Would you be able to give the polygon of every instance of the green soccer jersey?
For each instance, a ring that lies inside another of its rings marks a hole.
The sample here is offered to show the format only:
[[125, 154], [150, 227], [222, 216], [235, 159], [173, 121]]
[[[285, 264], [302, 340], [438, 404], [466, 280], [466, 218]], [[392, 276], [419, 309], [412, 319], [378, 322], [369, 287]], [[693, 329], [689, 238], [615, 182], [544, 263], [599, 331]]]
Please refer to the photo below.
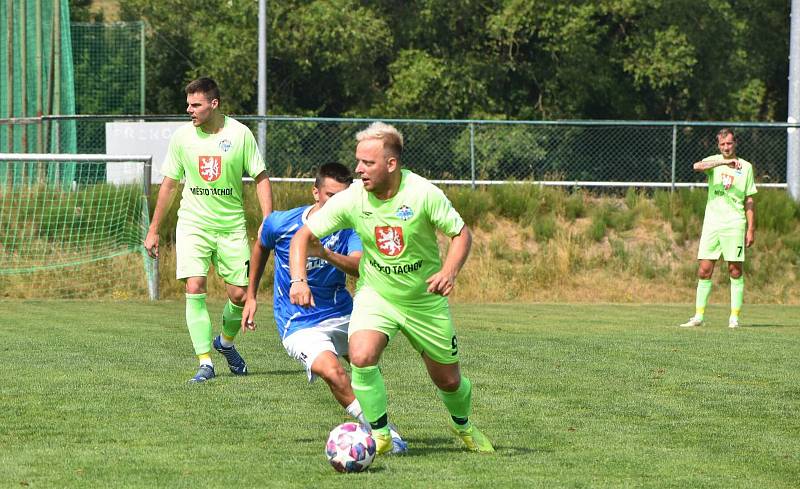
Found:
[[[706, 171], [709, 185], [707, 203], [705, 211], [704, 226], [716, 229], [743, 226], [746, 222], [744, 207], [745, 198], [757, 192], [754, 181], [752, 164], [742, 159], [737, 159], [741, 164], [741, 169], [737, 170], [726, 165], [718, 166]], [[716, 161], [724, 158], [718, 154], [704, 159], [703, 161]]]
[[402, 179], [397, 195], [387, 200], [380, 200], [364, 189], [362, 182], [356, 181], [347, 189], [335, 195], [318, 211], [309, 218], [307, 224], [312, 233], [318, 237], [326, 236], [339, 229], [354, 228], [363, 242], [363, 255], [360, 262], [358, 287], [368, 286], [388, 300], [405, 303], [432, 300], [447, 300], [441, 296], [428, 293], [426, 280], [441, 269], [436, 229], [451, 237], [458, 235], [465, 223], [442, 191], [427, 180], [407, 170], [402, 170]]
[[255, 177], [265, 170], [256, 142], [250, 130], [244, 125], [232, 118], [225, 116], [224, 126], [217, 134], [208, 134], [189, 123], [179, 128], [171, 138], [166, 159], [163, 164], [162, 174], [176, 180], [186, 179], [178, 214], [180, 221], [205, 229], [221, 231], [228, 231], [242, 228], [245, 224], [242, 179], [244, 172]]

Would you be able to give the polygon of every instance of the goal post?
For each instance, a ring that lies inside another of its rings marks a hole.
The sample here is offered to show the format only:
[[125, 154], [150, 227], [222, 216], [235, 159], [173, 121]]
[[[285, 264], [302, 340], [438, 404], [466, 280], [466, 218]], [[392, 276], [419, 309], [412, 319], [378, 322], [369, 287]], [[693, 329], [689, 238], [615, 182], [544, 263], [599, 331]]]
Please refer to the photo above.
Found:
[[[150, 220], [148, 202], [151, 185], [152, 159], [150, 155], [61, 154], [0, 153], [0, 216], [0, 298], [141, 298], [158, 299], [158, 261], [149, 257], [143, 246]], [[72, 179], [60, 178], [61, 169], [66, 164], [75, 169]]]

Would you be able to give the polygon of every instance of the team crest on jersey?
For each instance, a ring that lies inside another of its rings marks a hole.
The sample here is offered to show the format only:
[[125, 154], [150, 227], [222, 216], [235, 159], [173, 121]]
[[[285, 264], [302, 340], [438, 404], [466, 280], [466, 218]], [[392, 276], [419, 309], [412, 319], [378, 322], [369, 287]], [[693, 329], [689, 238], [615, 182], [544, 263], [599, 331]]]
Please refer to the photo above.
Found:
[[413, 217], [414, 213], [412, 209], [405, 205], [403, 205], [396, 211], [396, 216], [404, 221], [406, 221]]
[[396, 226], [376, 226], [374, 230], [377, 247], [380, 252], [387, 256], [397, 256], [404, 250], [404, 244], [402, 227]]
[[731, 186], [732, 186], [734, 181], [734, 177], [731, 175], [723, 172], [722, 177], [722, 182], [725, 189], [725, 190], [729, 190]]
[[232, 145], [231, 141], [227, 139], [224, 139], [219, 142], [219, 146], [220, 150], [227, 153], [230, 149]]
[[198, 164], [199, 166], [199, 174], [206, 182], [212, 182], [218, 179], [221, 175], [221, 156], [200, 156]]
[[338, 232], [334, 234], [329, 236], [329, 237], [324, 244], [323, 242], [323, 247], [327, 248], [327, 249], [331, 250], [337, 245], [339, 238], [339, 234]]

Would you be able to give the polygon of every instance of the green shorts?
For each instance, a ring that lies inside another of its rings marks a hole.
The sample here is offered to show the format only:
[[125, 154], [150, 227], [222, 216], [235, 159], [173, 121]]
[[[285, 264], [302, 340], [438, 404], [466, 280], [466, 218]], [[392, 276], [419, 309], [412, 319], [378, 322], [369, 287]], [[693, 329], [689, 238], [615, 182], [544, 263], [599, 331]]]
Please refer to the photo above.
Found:
[[179, 222], [176, 228], [176, 279], [183, 279], [195, 276], [207, 276], [210, 264], [213, 263], [218, 275], [228, 284], [239, 286], [248, 286], [250, 251], [248, 237], [245, 229], [224, 232], [207, 230]]
[[704, 228], [701, 236], [698, 253], [698, 259], [713, 260], [718, 260], [721, 255], [726, 262], [743, 262], [745, 259], [745, 226], [738, 226], [734, 228]]
[[363, 285], [355, 295], [348, 336], [359, 330], [373, 330], [382, 332], [392, 339], [398, 331], [402, 332], [415, 350], [442, 364], [451, 364], [459, 362], [457, 342], [447, 299], [428, 301], [423, 305], [411, 307], [392, 304], [372, 289]]

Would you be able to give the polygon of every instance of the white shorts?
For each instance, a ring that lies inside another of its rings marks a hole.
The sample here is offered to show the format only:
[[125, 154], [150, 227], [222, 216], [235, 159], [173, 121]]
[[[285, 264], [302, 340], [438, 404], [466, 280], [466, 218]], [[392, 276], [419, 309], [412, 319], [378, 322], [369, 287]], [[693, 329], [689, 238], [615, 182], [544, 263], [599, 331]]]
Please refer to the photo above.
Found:
[[309, 382], [313, 382], [317, 378], [311, 371], [311, 367], [319, 354], [328, 350], [339, 357], [346, 356], [348, 351], [348, 327], [350, 319], [350, 315], [328, 319], [313, 327], [302, 329], [293, 333], [284, 339], [282, 343], [288, 354], [303, 364], [306, 370]]

